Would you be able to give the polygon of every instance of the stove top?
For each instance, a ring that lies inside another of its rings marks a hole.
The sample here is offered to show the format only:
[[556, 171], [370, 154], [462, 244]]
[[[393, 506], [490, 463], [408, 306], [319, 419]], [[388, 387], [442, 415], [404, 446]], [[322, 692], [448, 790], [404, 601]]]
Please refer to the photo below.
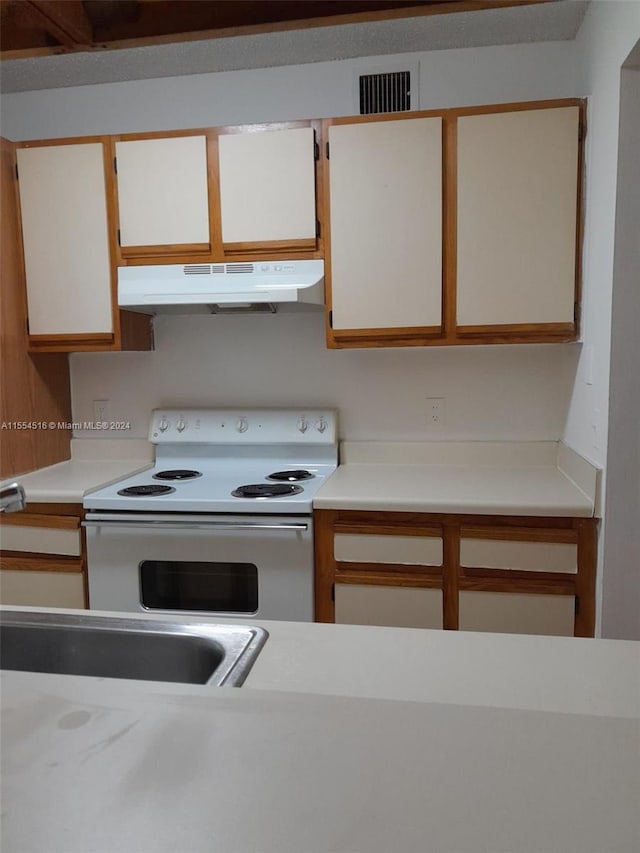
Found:
[[156, 464], [151, 468], [84, 496], [84, 507], [91, 510], [160, 512], [310, 514], [314, 495], [337, 465], [336, 415], [333, 411], [265, 410], [157, 410], [153, 414], [149, 436], [156, 446]]

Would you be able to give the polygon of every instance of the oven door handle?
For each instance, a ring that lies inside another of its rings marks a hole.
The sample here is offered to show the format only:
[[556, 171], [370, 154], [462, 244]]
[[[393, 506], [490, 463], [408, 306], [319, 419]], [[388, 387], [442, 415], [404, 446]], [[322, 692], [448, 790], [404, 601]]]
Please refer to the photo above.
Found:
[[120, 527], [120, 526], [149, 528], [149, 526], [160, 527], [164, 529], [199, 529], [228, 531], [259, 530], [307, 531], [310, 526], [306, 523], [272, 523], [248, 522], [206, 521], [191, 519], [178, 519], [166, 520], [151, 516], [143, 518], [132, 518], [124, 516], [103, 516], [96, 514], [82, 522], [82, 527]]

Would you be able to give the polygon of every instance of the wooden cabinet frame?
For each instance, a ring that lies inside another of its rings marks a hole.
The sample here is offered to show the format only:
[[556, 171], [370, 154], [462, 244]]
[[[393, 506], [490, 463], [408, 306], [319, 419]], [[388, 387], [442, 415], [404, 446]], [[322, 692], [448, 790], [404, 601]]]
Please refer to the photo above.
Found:
[[[342, 510], [314, 510], [315, 545], [315, 619], [319, 622], [335, 622], [334, 587], [335, 583], [441, 589], [443, 596], [443, 628], [458, 630], [459, 590], [561, 595], [575, 596], [574, 636], [593, 637], [595, 628], [596, 519], [591, 518], [526, 517]], [[514, 541], [567, 543], [577, 545], [577, 573], [571, 573], [463, 567], [460, 560], [460, 540], [469, 537]], [[441, 566], [340, 562], [334, 558], [334, 538], [335, 534], [355, 534], [442, 537], [443, 557]]]
[[[325, 261], [326, 313], [326, 338], [328, 348], [450, 345], [563, 342], [576, 340], [579, 334], [579, 311], [581, 287], [581, 251], [583, 228], [583, 201], [584, 139], [586, 131], [586, 101], [579, 99], [562, 99], [390, 114], [327, 119], [323, 121], [323, 137], [328, 140], [330, 127], [334, 125], [381, 121], [398, 121], [441, 116], [443, 125], [442, 238], [442, 322], [440, 327], [414, 327], [358, 329], [332, 329], [330, 193], [329, 179], [330, 152], [325, 145], [325, 159], [329, 156], [328, 167], [324, 171], [324, 191], [323, 195], [326, 257]], [[461, 326], [457, 324], [457, 295], [456, 290], [457, 268], [457, 122], [460, 117], [496, 113], [553, 109], [573, 106], [579, 108], [579, 124], [577, 186], [577, 213], [574, 298], [575, 312], [573, 323], [538, 323], [505, 325]]]
[[[112, 225], [115, 221], [114, 196], [110, 138], [105, 136], [72, 138], [43, 140], [16, 143], [16, 148], [48, 147], [77, 144], [98, 143], [103, 146], [103, 151], [111, 286], [111, 304], [113, 328], [113, 333], [68, 334], [54, 335], [34, 335], [29, 333], [26, 276], [23, 276], [23, 300], [28, 352], [112, 351], [127, 350], [150, 350], [153, 344], [151, 324], [151, 318], [134, 312], [121, 311], [118, 306], [117, 292], [116, 233]], [[19, 216], [19, 240], [22, 248], [22, 224]]]
[[[285, 256], [291, 259], [323, 258], [324, 254], [323, 230], [319, 214], [323, 209], [322, 199], [323, 183], [322, 179], [323, 159], [320, 155], [322, 124], [320, 120], [297, 121], [147, 133], [117, 135], [108, 138], [111, 146], [112, 174], [116, 142], [194, 136], [205, 136], [207, 140], [207, 156], [210, 240], [209, 244], [122, 247], [116, 244], [115, 249], [118, 266], [135, 265], [174, 264], [251, 261]], [[222, 232], [218, 140], [222, 135], [245, 133], [257, 133], [309, 127], [313, 129], [316, 141], [315, 177], [316, 217], [318, 221], [318, 234], [314, 240], [292, 240], [234, 243], [222, 243]], [[112, 187], [114, 209], [114, 234], [118, 232], [119, 222], [117, 184], [114, 179]]]
[[80, 554], [76, 556], [69, 556], [36, 552], [0, 550], [0, 570], [73, 573], [82, 575], [85, 607], [89, 608], [86, 548], [86, 533], [82, 525], [84, 510], [81, 504], [53, 503], [27, 504], [23, 512], [0, 516], [0, 531], [3, 526], [21, 526], [47, 528], [58, 530], [78, 531], [80, 539]]

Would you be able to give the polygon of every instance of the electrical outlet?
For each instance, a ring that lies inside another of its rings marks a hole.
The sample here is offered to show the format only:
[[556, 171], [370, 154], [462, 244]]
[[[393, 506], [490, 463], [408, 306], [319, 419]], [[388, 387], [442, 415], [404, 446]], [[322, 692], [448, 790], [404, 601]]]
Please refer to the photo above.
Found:
[[435, 397], [431, 398], [426, 398], [427, 409], [426, 414], [426, 425], [427, 429], [435, 431], [443, 428], [445, 423], [445, 398]]
[[93, 400], [93, 417], [94, 423], [105, 423], [111, 420], [110, 399]]

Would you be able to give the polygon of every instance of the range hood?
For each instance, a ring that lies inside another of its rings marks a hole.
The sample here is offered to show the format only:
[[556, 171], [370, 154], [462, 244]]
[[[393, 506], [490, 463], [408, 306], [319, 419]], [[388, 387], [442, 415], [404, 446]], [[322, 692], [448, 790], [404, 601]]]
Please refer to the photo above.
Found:
[[196, 313], [233, 313], [263, 311], [275, 312], [281, 306], [320, 306], [324, 304], [324, 260], [283, 260], [234, 263], [212, 263], [177, 265], [128, 266], [118, 268], [118, 303], [120, 308], [154, 314], [163, 313], [179, 314]]

